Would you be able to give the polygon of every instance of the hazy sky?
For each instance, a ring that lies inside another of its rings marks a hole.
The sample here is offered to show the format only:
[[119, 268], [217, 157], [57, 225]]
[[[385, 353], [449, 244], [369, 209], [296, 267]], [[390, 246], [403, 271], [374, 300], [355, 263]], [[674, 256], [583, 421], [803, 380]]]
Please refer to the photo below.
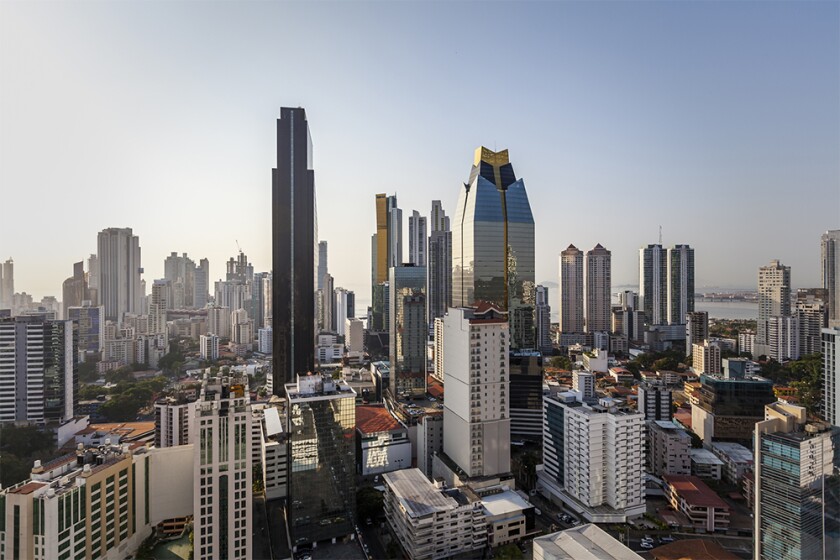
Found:
[[641, 2], [471, 3], [19, 2], [3, 0], [0, 9], [0, 257], [16, 260], [16, 291], [57, 296], [74, 263], [96, 250], [96, 232], [106, 227], [132, 227], [140, 237], [147, 283], [163, 275], [163, 259], [172, 250], [210, 259], [212, 278], [218, 280], [238, 241], [259, 272], [270, 269], [271, 170], [276, 160], [276, 120], [281, 106], [305, 106], [312, 132], [321, 239], [328, 240], [334, 284], [355, 290], [361, 306], [369, 300], [370, 236], [374, 231], [374, 193], [396, 193], [405, 218], [415, 208], [428, 215], [432, 199], [440, 199], [451, 214], [478, 145], [508, 150], [517, 176], [524, 179], [536, 220], [537, 281], [556, 281], [558, 253], [570, 243], [587, 250], [599, 242], [612, 251], [614, 285], [638, 282], [638, 247], [656, 241], [661, 224], [664, 244], [688, 243], [695, 248], [697, 286], [756, 286], [757, 268], [774, 257], [791, 266], [794, 286], [819, 285], [819, 233], [840, 227], [840, 9], [838, 2]]

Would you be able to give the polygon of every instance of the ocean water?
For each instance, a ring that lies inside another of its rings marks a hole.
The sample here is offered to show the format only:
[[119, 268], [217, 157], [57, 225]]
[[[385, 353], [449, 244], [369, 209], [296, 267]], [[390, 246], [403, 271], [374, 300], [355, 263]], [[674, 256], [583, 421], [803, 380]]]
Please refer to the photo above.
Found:
[[755, 302], [746, 302], [742, 301], [726, 302], [696, 301], [695, 302], [695, 311], [707, 311], [710, 319], [727, 319], [756, 320], [758, 317], [758, 304]]

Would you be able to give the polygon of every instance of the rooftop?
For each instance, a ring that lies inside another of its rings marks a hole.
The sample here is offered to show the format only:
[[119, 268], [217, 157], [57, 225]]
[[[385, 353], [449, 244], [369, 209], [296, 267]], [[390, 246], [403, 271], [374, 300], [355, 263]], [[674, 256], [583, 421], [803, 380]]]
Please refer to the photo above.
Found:
[[458, 506], [457, 500], [446, 495], [430, 481], [426, 477], [419, 469], [413, 468], [382, 474], [384, 480], [406, 511], [412, 517], [422, 517], [438, 512], [450, 511]]
[[754, 460], [754, 455], [752, 451], [740, 444], [729, 442], [713, 442], [712, 447], [718, 450], [737, 462], [752, 463]]
[[365, 434], [371, 434], [401, 429], [401, 426], [399, 423], [384, 406], [363, 405], [356, 407], [356, 428], [361, 432]]
[[486, 510], [488, 515], [494, 516], [517, 512], [533, 507], [530, 504], [514, 491], [508, 490], [500, 493], [487, 496], [481, 498], [482, 505]]
[[642, 560], [642, 557], [615, 539], [602, 529], [592, 523], [583, 525], [533, 539], [534, 547], [539, 546], [546, 552], [545, 556], [558, 559], [581, 560]]
[[123, 423], [92, 424], [75, 435], [86, 435], [94, 433], [109, 434], [116, 434], [126, 440], [134, 439], [150, 433], [153, 433], [155, 429], [155, 422], [127, 422]]
[[710, 488], [698, 477], [687, 475], [676, 475], [664, 474], [663, 478], [676, 492], [680, 496], [691, 506], [698, 506], [713, 507], [719, 509], [729, 509], [728, 505]]
[[18, 494], [30, 494], [35, 491], [47, 485], [46, 483], [40, 482], [28, 482], [20, 486], [9, 490], [9, 493]]
[[702, 464], [723, 465], [723, 462], [713, 453], [707, 449], [699, 448], [691, 448], [689, 452], [691, 460], [696, 463]]
[[738, 560], [740, 557], [730, 552], [725, 549], [715, 541], [703, 539], [688, 539], [684, 540], [679, 540], [656, 548], [650, 551], [650, 555], [656, 560]]

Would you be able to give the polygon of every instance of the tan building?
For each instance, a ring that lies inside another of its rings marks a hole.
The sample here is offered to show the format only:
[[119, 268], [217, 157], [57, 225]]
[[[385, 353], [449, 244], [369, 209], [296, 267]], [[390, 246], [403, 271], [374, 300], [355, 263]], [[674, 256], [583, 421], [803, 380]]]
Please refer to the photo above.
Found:
[[695, 529], [707, 532], [724, 531], [729, 528], [729, 506], [697, 476], [664, 475], [663, 479], [666, 483], [666, 497], [674, 509], [686, 515]]

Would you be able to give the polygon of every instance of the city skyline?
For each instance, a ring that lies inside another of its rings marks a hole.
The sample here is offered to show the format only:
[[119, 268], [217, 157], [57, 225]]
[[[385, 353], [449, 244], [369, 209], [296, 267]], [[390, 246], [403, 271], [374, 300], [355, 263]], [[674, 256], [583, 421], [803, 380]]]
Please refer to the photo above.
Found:
[[[820, 286], [819, 235], [839, 226], [837, 98], [839, 94], [837, 4], [562, 4], [529, 6], [487, 5], [477, 12], [466, 6], [378, 6], [373, 19], [370, 5], [205, 5], [197, 18], [189, 4], [75, 5], [4, 3], [0, 9], [0, 52], [28, 54], [0, 56], [0, 69], [7, 85], [0, 103], [0, 172], [4, 206], [16, 209], [0, 225], [0, 258], [15, 258], [15, 291], [58, 296], [71, 265], [96, 251], [96, 233], [110, 227], [131, 228], [141, 241], [147, 291], [164, 272], [164, 259], [173, 251], [209, 258], [213, 283], [238, 242], [260, 272], [271, 270], [270, 169], [273, 165], [274, 121], [281, 106], [305, 106], [315, 140], [319, 238], [330, 242], [330, 269], [337, 285], [356, 292], [361, 307], [368, 303], [369, 270], [350, 256], [368, 252], [375, 192], [397, 192], [403, 209], [425, 212], [439, 198], [446, 213], [454, 212], [465, 160], [479, 144], [511, 149], [533, 200], [536, 228], [536, 283], [552, 284], [560, 251], [573, 241], [581, 248], [601, 243], [613, 252], [613, 286], [635, 283], [638, 247], [656, 242], [661, 224], [664, 246], [688, 242], [697, 252], [697, 286], [755, 288], [757, 268], [775, 258], [792, 267], [793, 288]], [[475, 96], [452, 89], [475, 64], [475, 54], [453, 39], [471, 17], [491, 26], [503, 21], [528, 38], [490, 51], [513, 71], [519, 97], [505, 87]], [[218, 228], [181, 240], [172, 236], [179, 223], [211, 220], [219, 212]], [[294, 25], [281, 34], [271, 24], [282, 17], [303, 23], [314, 17], [323, 25], [302, 38]], [[271, 73], [277, 55], [308, 39], [306, 54]], [[761, 221], [785, 216], [810, 216], [792, 227], [764, 228]], [[18, 235], [32, 214], [40, 215], [39, 235]], [[345, 95], [336, 97], [320, 76], [345, 84]], [[425, 161], [423, 174], [405, 174], [419, 155]], [[77, 217], [93, 203], [98, 213], [81, 225]], [[421, 81], [426, 84], [410, 95], [395, 95]], [[721, 250], [735, 242], [749, 252]], [[430, 36], [423, 35], [432, 18], [438, 24]], [[592, 193], [602, 193], [602, 204], [591, 205]], [[221, 214], [233, 208], [242, 216], [239, 220]], [[346, 220], [363, 225], [347, 234]], [[153, 212], [142, 200], [159, 200]], [[215, 38], [229, 32], [230, 45]]]

